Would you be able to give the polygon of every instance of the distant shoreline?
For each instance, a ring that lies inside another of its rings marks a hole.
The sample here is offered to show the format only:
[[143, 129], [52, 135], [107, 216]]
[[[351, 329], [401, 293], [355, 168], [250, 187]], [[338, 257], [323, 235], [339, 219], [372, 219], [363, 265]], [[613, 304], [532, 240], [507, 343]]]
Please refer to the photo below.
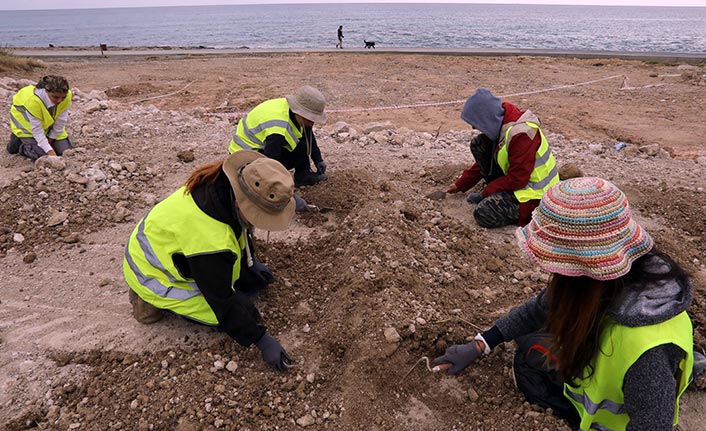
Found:
[[50, 48], [21, 48], [5, 47], [16, 56], [53, 58], [70, 57], [93, 57], [175, 55], [223, 55], [258, 54], [326, 53], [344, 54], [348, 53], [385, 54], [395, 53], [406, 54], [473, 56], [533, 56], [586, 59], [616, 59], [650, 61], [665, 63], [673, 63], [706, 64], [706, 53], [660, 52], [601, 51], [581, 50], [512, 49], [466, 48], [399, 48], [381, 47], [373, 49], [355, 48], [348, 48], [344, 50], [315, 48], [307, 49], [298, 48], [254, 49], [245, 46], [237, 48], [179, 47], [158, 46], [148, 47], [110, 47], [102, 53], [99, 46], [59, 46]]

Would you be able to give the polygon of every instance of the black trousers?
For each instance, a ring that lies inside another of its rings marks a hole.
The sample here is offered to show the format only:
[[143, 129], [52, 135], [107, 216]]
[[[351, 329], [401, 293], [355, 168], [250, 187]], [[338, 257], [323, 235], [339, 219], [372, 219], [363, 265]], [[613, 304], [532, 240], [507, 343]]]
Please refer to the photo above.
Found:
[[[474, 217], [476, 221], [481, 227], [490, 228], [496, 228], [509, 225], [517, 224], [519, 220], [519, 202], [516, 198], [513, 192], [500, 192], [492, 195], [484, 199], [479, 203], [474, 211]], [[486, 184], [504, 175], [502, 170], [496, 161], [495, 152], [495, 143], [485, 135], [481, 134], [473, 138], [470, 145], [470, 149], [478, 166]]]
[[567, 421], [576, 430], [580, 422], [580, 417], [575, 407], [564, 395], [564, 384], [559, 374], [554, 368], [556, 361], [551, 354], [549, 333], [536, 332], [516, 339], [518, 346], [514, 359], [513, 368], [518, 389], [522, 392], [528, 402], [552, 409], [555, 415]]
[[280, 155], [276, 160], [280, 162], [287, 170], [294, 169], [295, 173], [311, 171], [310, 159], [307, 150], [307, 146], [303, 139], [302, 139], [291, 152], [283, 148]]

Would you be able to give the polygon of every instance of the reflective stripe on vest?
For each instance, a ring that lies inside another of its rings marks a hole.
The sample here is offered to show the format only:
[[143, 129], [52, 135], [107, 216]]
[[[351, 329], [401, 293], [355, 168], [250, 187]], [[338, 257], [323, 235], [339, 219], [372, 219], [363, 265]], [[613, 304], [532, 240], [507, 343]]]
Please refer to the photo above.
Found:
[[546, 190], [559, 181], [558, 171], [555, 160], [548, 143], [539, 126], [535, 123], [527, 121], [528, 122], [520, 123], [511, 126], [506, 129], [505, 138], [500, 144], [500, 148], [497, 154], [497, 161], [504, 174], [507, 174], [509, 166], [509, 156], [508, 147], [511, 141], [514, 136], [523, 133], [527, 133], [521, 127], [517, 128], [517, 126], [524, 125], [540, 133], [541, 141], [540, 145], [536, 153], [533, 171], [531, 172], [528, 184], [521, 189], [513, 191], [519, 202], [526, 202], [535, 199], [540, 199]]
[[[145, 277], [132, 259], [126, 246], [126, 251], [125, 256], [131, 269], [134, 271], [138, 279], [144, 285], [157, 295], [163, 298], [168, 298], [180, 300], [185, 300], [195, 296], [202, 295], [195, 282], [191, 282], [184, 280], [188, 286], [192, 288], [192, 291], [176, 288], [162, 284], [158, 279]], [[162, 272], [171, 283], [175, 283], [177, 280], [160, 262], [150, 244], [148, 239], [144, 233], [145, 217], [138, 225], [137, 232], [135, 237], [147, 261], [155, 268]]]
[[[70, 106], [72, 99], [72, 92], [69, 90], [64, 100], [59, 104], [51, 112], [40, 98], [35, 93], [36, 87], [31, 85], [22, 88], [13, 96], [12, 105], [10, 111], [10, 124], [12, 132], [15, 136], [22, 138], [27, 137], [33, 137], [30, 121], [30, 116], [35, 118], [41, 122], [45, 135], [49, 133], [58, 115], [67, 110]], [[64, 129], [55, 139], [65, 139], [69, 136]]]
[[624, 408], [624, 396], [622, 389], [625, 375], [631, 366], [647, 351], [660, 345], [673, 344], [681, 348], [684, 352], [685, 357], [679, 364], [679, 369], [676, 376], [677, 382], [677, 392], [675, 396], [675, 410], [673, 424], [678, 422], [679, 398], [688, 385], [693, 365], [693, 341], [691, 320], [685, 311], [669, 320], [655, 325], [639, 327], [626, 327], [610, 321], [606, 326], [601, 336], [599, 353], [594, 361], [593, 374], [587, 379], [579, 381], [576, 387], [564, 384], [564, 393], [576, 408], [581, 418], [580, 430], [624, 431], [630, 419]]
[[241, 250], [245, 247], [245, 235], [241, 233], [238, 239], [230, 226], [208, 216], [197, 206], [190, 194], [183, 194], [186, 188], [182, 187], [157, 205], [140, 221], [133, 231], [127, 245], [123, 265], [123, 272], [127, 283], [143, 300], [160, 309], [166, 309], [194, 320], [211, 325], [218, 325], [218, 320], [192, 278], [186, 278], [174, 264], [173, 256], [178, 255], [189, 257], [224, 252], [232, 252], [235, 256], [235, 263], [232, 271], [231, 284], [239, 278]]
[[286, 139], [288, 151], [293, 151], [302, 135], [302, 133], [289, 117], [289, 106], [285, 98], [267, 100], [257, 106], [239, 121], [229, 146], [229, 153], [241, 150], [263, 150], [267, 136], [274, 134], [282, 135]]

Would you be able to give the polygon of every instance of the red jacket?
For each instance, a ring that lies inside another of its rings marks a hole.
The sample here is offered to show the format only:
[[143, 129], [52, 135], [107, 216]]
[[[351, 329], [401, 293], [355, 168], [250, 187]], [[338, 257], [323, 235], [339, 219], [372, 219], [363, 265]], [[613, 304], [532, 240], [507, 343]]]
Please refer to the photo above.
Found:
[[[535, 157], [541, 143], [541, 136], [538, 132], [532, 140], [528, 135], [522, 133], [514, 136], [508, 144], [509, 166], [505, 175], [497, 178], [485, 186], [482, 192], [484, 198], [499, 192], [512, 192], [523, 188], [529, 183], [530, 175], [534, 169]], [[471, 167], [465, 170], [455, 182], [460, 191], [465, 192], [474, 186], [483, 178], [476, 162]], [[532, 211], [539, 205], [540, 199], [520, 203], [519, 225], [523, 226], [530, 222]], [[522, 111], [514, 105], [508, 102], [502, 102], [505, 113], [502, 125], [517, 121], [525, 111]], [[495, 151], [497, 156], [498, 146]]]

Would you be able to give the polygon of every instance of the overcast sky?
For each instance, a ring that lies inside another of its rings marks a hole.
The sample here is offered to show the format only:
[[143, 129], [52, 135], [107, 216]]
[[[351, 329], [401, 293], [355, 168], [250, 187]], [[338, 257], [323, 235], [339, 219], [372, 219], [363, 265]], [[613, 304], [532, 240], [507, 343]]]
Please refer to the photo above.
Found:
[[630, 5], [653, 6], [697, 6], [706, 7], [706, 0], [476, 0], [363, 0], [354, 1], [320, 0], [268, 0], [264, 1], [248, 0], [104, 0], [25, 0], [21, 1], [9, 0], [0, 0], [0, 10], [33, 9], [61, 9], [84, 8], [113, 7], [164, 6], [199, 5], [228, 4], [262, 4], [285, 3], [368, 3], [372, 2], [405, 3], [499, 3], [534, 4], [557, 4], [580, 5], [584, 4], [601, 5]]

